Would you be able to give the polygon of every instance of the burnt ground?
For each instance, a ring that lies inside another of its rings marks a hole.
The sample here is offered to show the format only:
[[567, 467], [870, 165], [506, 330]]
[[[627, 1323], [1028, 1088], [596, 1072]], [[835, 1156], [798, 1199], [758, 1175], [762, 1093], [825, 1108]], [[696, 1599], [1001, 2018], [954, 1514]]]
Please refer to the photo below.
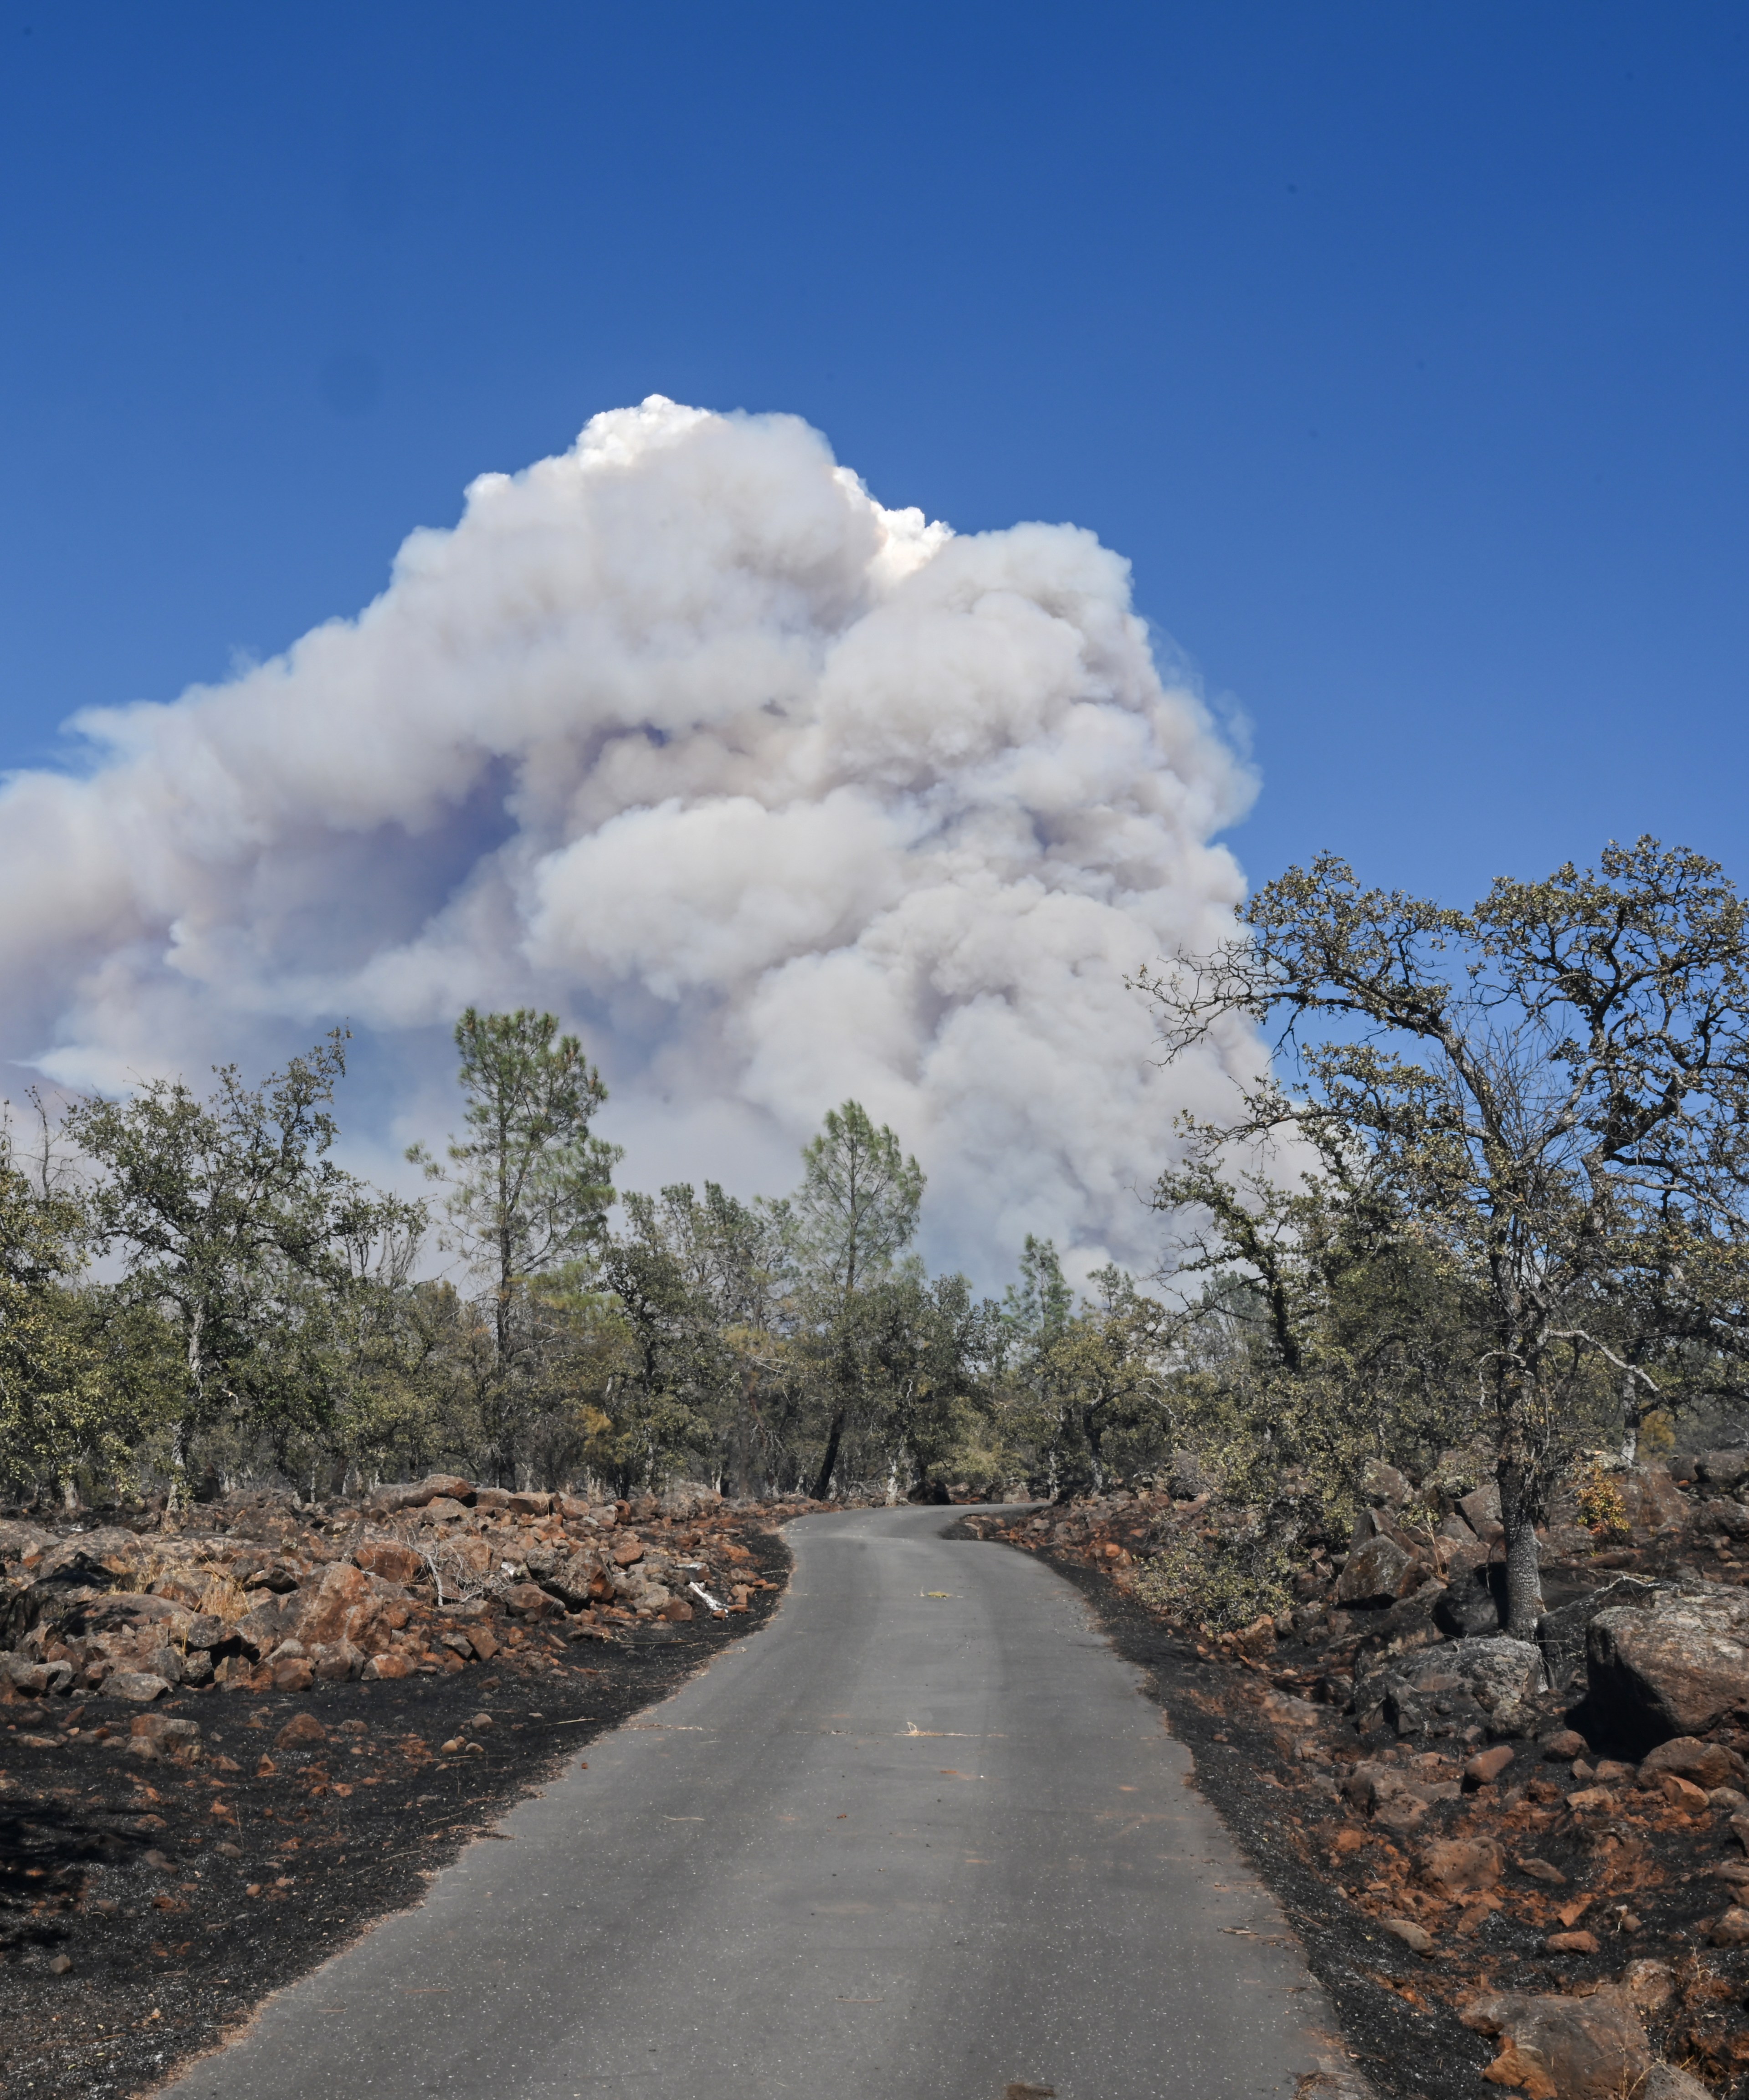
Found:
[[[1605, 1820], [1565, 1808], [1565, 1795], [1579, 1786], [1566, 1764], [1544, 1761], [1535, 1743], [1521, 1743], [1501, 1784], [1436, 1803], [1411, 1834], [1367, 1820], [1336, 1790], [1344, 1767], [1392, 1744], [1389, 1736], [1361, 1737], [1333, 1706], [1322, 1707], [1315, 1728], [1272, 1723], [1268, 1705], [1314, 1699], [1328, 1658], [1285, 1642], [1261, 1665], [1203, 1651], [1075, 1553], [1030, 1546], [1078, 1588], [1194, 1758], [1195, 1780], [1280, 1904], [1340, 2021], [1351, 2055], [1378, 2089], [1400, 2100], [1478, 2100], [1481, 2075], [1499, 2046], [1460, 2024], [1458, 2004], [1483, 1988], [1569, 1994], [1619, 1978], [1641, 1957], [1670, 1965], [1673, 1988], [1667, 2005], [1644, 2010], [1654, 2048], [1733, 2100], [1749, 2100], [1749, 1950], [1708, 1945], [1707, 1928], [1743, 1895], [1711, 1870], [1741, 1854], [1729, 1831], [1647, 1795], [1629, 1795]], [[1430, 1840], [1482, 1837], [1502, 1846], [1508, 1871], [1486, 1901], [1439, 1899], [1417, 1868]], [[1378, 1922], [1386, 1914], [1420, 1922], [1435, 1939], [1429, 1955], [1415, 1954]], [[1572, 1923], [1592, 1929], [1600, 1943], [1595, 1953], [1551, 1953], [1545, 1941]], [[1552, 1886], [1517, 1868], [1526, 1856], [1548, 1864], [1560, 1878]], [[1627, 1750], [1595, 1738], [1592, 1755]], [[1624, 1903], [1636, 1924], [1621, 1929]]]
[[[260, 2001], [342, 1948], [375, 1920], [419, 1900], [431, 1877], [579, 1748], [675, 1689], [726, 1645], [765, 1626], [782, 1595], [791, 1556], [775, 1533], [744, 1530], [759, 1577], [745, 1614], [640, 1628], [629, 1638], [573, 1643], [537, 1634], [525, 1652], [454, 1675], [312, 1685], [302, 1693], [187, 1693], [152, 1710], [201, 1725], [198, 1758], [139, 1759], [122, 1748], [139, 1707], [99, 1696], [52, 1713], [47, 1703], [5, 1706], [0, 1725], [0, 2093], [108, 2099], [146, 2093], [243, 2023]], [[295, 1714], [313, 1714], [327, 1738], [282, 1749], [275, 1739]]]

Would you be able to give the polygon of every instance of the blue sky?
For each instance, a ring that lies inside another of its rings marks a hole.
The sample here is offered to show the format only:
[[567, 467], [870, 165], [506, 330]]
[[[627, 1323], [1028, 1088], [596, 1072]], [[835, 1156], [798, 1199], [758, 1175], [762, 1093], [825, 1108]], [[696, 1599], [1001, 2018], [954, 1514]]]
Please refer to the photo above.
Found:
[[1744, 867], [1746, 135], [1747, 14], [1727, 7], [1443, 6], [722, 7], [13, 5], [0, 5], [0, 401], [7, 497], [0, 529], [0, 763], [40, 763], [81, 705], [173, 695], [371, 598], [409, 528], [453, 521], [466, 480], [563, 448], [593, 412], [658, 391], [708, 407], [791, 409], [818, 425], [877, 495], [974, 529], [1030, 516], [1086, 524], [1134, 560], [1137, 602], [1249, 722], [1264, 792], [1233, 842], [1254, 879], [1328, 845], [1379, 880], [1458, 896], [1648, 829]]

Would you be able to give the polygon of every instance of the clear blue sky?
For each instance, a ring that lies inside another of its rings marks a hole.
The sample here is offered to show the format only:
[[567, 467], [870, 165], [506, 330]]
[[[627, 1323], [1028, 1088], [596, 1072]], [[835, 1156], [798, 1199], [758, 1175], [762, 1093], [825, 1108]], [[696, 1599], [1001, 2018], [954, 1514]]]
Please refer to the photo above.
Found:
[[298, 5], [0, 4], [0, 398], [6, 492], [0, 549], [0, 764], [51, 757], [60, 721], [84, 704], [173, 695], [369, 598], [409, 528], [453, 519], [467, 479], [563, 448], [592, 412], [658, 390], [706, 407], [791, 409], [819, 425], [878, 495], [974, 529], [1031, 516], [1084, 523], [1134, 559], [1138, 602], [1251, 721], [1264, 794], [1234, 842], [1253, 878], [1329, 844], [1376, 879], [1459, 896], [1646, 828], [1711, 851], [1746, 877], [1745, 829], [1749, 11], [1592, 4], [891, 6]]

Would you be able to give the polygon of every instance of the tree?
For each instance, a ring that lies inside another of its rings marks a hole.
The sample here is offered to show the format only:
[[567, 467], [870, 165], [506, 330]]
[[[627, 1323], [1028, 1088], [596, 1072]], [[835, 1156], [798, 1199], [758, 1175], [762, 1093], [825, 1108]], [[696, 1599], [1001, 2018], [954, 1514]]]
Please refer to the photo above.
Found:
[[469, 1008], [455, 1026], [466, 1132], [448, 1143], [445, 1164], [415, 1145], [407, 1157], [446, 1188], [444, 1241], [485, 1283], [493, 1347], [479, 1398], [488, 1449], [499, 1472], [514, 1472], [519, 1444], [540, 1382], [540, 1344], [557, 1332], [530, 1299], [531, 1286], [542, 1278], [563, 1292], [576, 1282], [563, 1274], [586, 1257], [602, 1237], [619, 1149], [592, 1136], [590, 1123], [607, 1099], [607, 1089], [574, 1035], [559, 1034], [556, 1017], [530, 1009], [489, 1015]]
[[[1749, 1142], [1749, 961], [1743, 904], [1712, 861], [1644, 839], [1606, 849], [1596, 871], [1565, 866], [1539, 884], [1501, 878], [1468, 914], [1398, 893], [1361, 889], [1347, 863], [1327, 854], [1266, 885], [1241, 913], [1248, 934], [1141, 981], [1159, 1006], [1163, 1042], [1171, 1057], [1237, 1016], [1285, 1017], [1282, 1048], [1296, 1053], [1306, 1098], [1257, 1092], [1224, 1134], [1235, 1143], [1322, 1125], [1369, 1157], [1368, 1170], [1459, 1276], [1473, 1310], [1475, 1371], [1491, 1418], [1506, 1543], [1510, 1632], [1527, 1638], [1542, 1608], [1536, 1534], [1577, 1395], [1593, 1386], [1592, 1364], [1650, 1388], [1656, 1375], [1612, 1345], [1604, 1317], [1663, 1219], [1713, 1251], [1738, 1249]], [[1675, 1347], [1685, 1326], [1719, 1327], [1722, 1309], [1684, 1290], [1657, 1340]], [[1296, 1026], [1307, 1017], [1334, 1021], [1344, 1035], [1303, 1048]], [[1704, 1288], [1707, 1264], [1693, 1263], [1690, 1284]]]
[[17, 1485], [53, 1480], [73, 1500], [74, 1476], [82, 1464], [125, 1459], [125, 1443], [117, 1432], [129, 1426], [113, 1418], [101, 1355], [90, 1335], [75, 1286], [85, 1266], [87, 1221], [76, 1198], [33, 1181], [16, 1162], [10, 1125], [0, 1126], [0, 1476]]
[[859, 1103], [850, 1099], [826, 1115], [821, 1132], [803, 1150], [804, 1179], [792, 1203], [797, 1249], [817, 1306], [815, 1323], [828, 1337], [834, 1405], [814, 1490], [815, 1499], [824, 1498], [831, 1483], [845, 1431], [863, 1380], [852, 1317], [859, 1292], [890, 1270], [894, 1259], [914, 1238], [925, 1178], [916, 1159], [906, 1156], [894, 1131], [875, 1126]]
[[353, 1251], [378, 1233], [418, 1222], [421, 1209], [373, 1192], [329, 1157], [338, 1130], [329, 1106], [345, 1067], [344, 1030], [253, 1088], [245, 1087], [235, 1066], [217, 1067], [215, 1093], [202, 1102], [182, 1080], [150, 1080], [128, 1101], [81, 1101], [67, 1113], [66, 1132], [99, 1171], [89, 1200], [93, 1237], [100, 1248], [121, 1250], [126, 1298], [163, 1312], [179, 1335], [182, 1387], [174, 1406], [172, 1464], [179, 1478], [193, 1437], [227, 1416], [272, 1434], [320, 1421], [329, 1404], [325, 1318], [354, 1286]]

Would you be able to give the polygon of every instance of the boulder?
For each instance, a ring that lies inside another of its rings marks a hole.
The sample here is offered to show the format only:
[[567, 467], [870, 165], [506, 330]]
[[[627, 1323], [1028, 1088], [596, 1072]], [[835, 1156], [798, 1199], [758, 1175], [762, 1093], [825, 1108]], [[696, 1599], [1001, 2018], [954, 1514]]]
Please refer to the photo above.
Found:
[[473, 1484], [457, 1476], [433, 1475], [416, 1484], [380, 1489], [371, 1499], [374, 1507], [389, 1511], [422, 1508], [440, 1498], [463, 1506], [475, 1502], [476, 1491]]
[[1550, 1689], [1562, 1692], [1575, 1684], [1585, 1669], [1588, 1628], [1601, 1611], [1646, 1604], [1658, 1592], [1658, 1584], [1637, 1577], [1623, 1575], [1544, 1614], [1538, 1622], [1537, 1639], [1543, 1652]]
[[1504, 1568], [1482, 1563], [1459, 1574], [1455, 1569], [1434, 1608], [1434, 1619], [1441, 1631], [1450, 1637], [1482, 1637], [1498, 1633], [1504, 1625], [1505, 1598]]
[[1389, 1604], [1406, 1595], [1415, 1586], [1420, 1571], [1413, 1555], [1386, 1536], [1377, 1533], [1350, 1553], [1336, 1586], [1336, 1601], [1343, 1605], [1371, 1605]]
[[1715, 2100], [1709, 2089], [1687, 2072], [1661, 2061], [1654, 2064], [1638, 2093], [1636, 2100]]
[[1456, 1505], [1472, 1529], [1478, 1537], [1485, 1535], [1489, 1527], [1499, 1525], [1502, 1520], [1499, 1491], [1496, 1482], [1489, 1481], [1476, 1489], [1458, 1498]]
[[1439, 1644], [1393, 1662], [1386, 1674], [1383, 1702], [1385, 1718], [1400, 1734], [1451, 1732], [1439, 1727], [1478, 1712], [1497, 1734], [1512, 1734], [1533, 1724], [1536, 1717], [1531, 1704], [1544, 1680], [1540, 1652], [1535, 1645], [1501, 1636], [1488, 1639], [1466, 1639]]
[[1491, 2083], [1521, 2089], [1527, 2100], [1614, 2100], [1634, 2091], [1651, 2070], [1652, 2058], [1640, 2015], [1629, 1994], [1614, 1986], [1584, 1996], [1535, 1996], [1514, 1992], [1488, 1992], [1472, 2001], [1460, 2014], [1466, 2026], [1500, 2041], [1500, 2054], [1482, 2074]]
[[1592, 1619], [1586, 1635], [1590, 1697], [1600, 1712], [1628, 1734], [1655, 1739], [1703, 1734], [1732, 1713], [1749, 1707], [1749, 1594], [1721, 1586], [1681, 1590], [1663, 1586], [1637, 1608], [1605, 1609]]
[[168, 1680], [156, 1674], [130, 1670], [113, 1671], [104, 1681], [103, 1689], [105, 1695], [119, 1697], [141, 1703], [148, 1703], [169, 1692], [171, 1688]]
[[280, 1728], [275, 1736], [275, 1747], [280, 1749], [309, 1748], [328, 1741], [328, 1731], [314, 1714], [305, 1711], [294, 1715]]
[[400, 1586], [413, 1582], [424, 1572], [424, 1557], [411, 1546], [395, 1539], [367, 1542], [354, 1550], [351, 1558], [356, 1567]]
[[1650, 1530], [1667, 1530], [1683, 1525], [1689, 1515], [1690, 1506], [1667, 1468], [1655, 1466], [1630, 1467], [1613, 1476], [1620, 1492], [1631, 1525]]
[[1383, 1461], [1374, 1458], [1367, 1462], [1361, 1479], [1361, 1493], [1368, 1504], [1385, 1506], [1394, 1511], [1401, 1508], [1409, 1499], [1412, 1491], [1411, 1484], [1400, 1471]]
[[1704, 1742], [1689, 1736], [1671, 1739], [1654, 1748], [1639, 1765], [1637, 1777], [1641, 1787], [1654, 1787], [1663, 1775], [1675, 1775], [1704, 1791], [1737, 1786], [1749, 1775], [1749, 1767], [1739, 1754], [1721, 1744]]
[[1717, 1493], [1733, 1497], [1742, 1484], [1749, 1478], [1749, 1447], [1735, 1447], [1701, 1454], [1694, 1462], [1694, 1473]]
[[1690, 1528], [1698, 1536], [1712, 1538], [1726, 1537], [1737, 1541], [1749, 1537], [1749, 1508], [1737, 1500], [1724, 1498], [1703, 1499], [1694, 1507], [1689, 1519]]

